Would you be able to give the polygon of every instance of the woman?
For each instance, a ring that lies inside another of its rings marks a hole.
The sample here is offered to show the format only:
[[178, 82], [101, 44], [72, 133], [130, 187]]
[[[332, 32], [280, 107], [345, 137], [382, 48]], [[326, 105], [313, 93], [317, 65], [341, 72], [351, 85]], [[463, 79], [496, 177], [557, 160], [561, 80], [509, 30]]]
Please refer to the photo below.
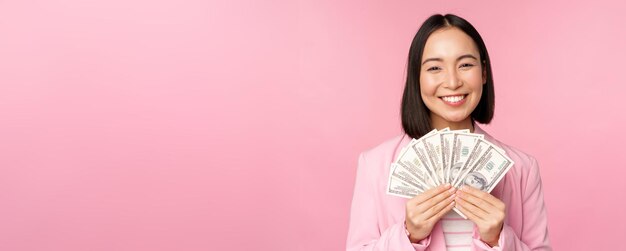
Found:
[[[494, 109], [494, 88], [489, 57], [481, 36], [469, 22], [457, 16], [449, 15], [434, 15], [427, 19], [414, 37], [409, 52], [407, 76], [401, 107], [402, 123], [405, 134], [392, 139], [360, 155], [352, 206], [347, 244], [347, 250], [551, 250], [547, 232], [547, 222], [540, 177], [536, 160], [531, 156], [498, 141], [483, 131], [475, 122], [486, 124], [492, 120]], [[411, 199], [405, 199], [385, 194], [390, 164], [396, 159], [399, 152], [413, 138], [419, 138], [433, 129], [442, 129], [447, 127], [453, 130], [468, 129], [474, 133], [484, 134], [486, 140], [502, 148], [515, 164], [490, 194], [466, 185], [458, 190], [446, 184], [428, 190]], [[451, 209], [455, 207], [469, 219], [463, 219]]]

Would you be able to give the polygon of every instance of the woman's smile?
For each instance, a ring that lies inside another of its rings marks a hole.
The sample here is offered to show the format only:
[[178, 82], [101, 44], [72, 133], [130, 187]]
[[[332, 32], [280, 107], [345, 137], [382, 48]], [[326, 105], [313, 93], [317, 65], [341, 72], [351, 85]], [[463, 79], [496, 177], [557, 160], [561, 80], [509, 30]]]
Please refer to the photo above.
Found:
[[460, 106], [464, 104], [466, 100], [467, 94], [462, 94], [460, 95], [453, 95], [443, 96], [439, 98], [446, 104], [455, 107]]

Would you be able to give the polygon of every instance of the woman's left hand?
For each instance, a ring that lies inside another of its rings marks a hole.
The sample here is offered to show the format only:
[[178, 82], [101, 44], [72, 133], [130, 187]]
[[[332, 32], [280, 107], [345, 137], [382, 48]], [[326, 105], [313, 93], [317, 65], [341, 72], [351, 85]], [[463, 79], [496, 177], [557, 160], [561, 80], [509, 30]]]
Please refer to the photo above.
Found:
[[455, 200], [457, 205], [456, 207], [472, 221], [477, 225], [481, 240], [492, 247], [497, 246], [501, 230], [502, 230], [505, 217], [505, 205], [502, 201], [490, 194], [469, 186], [463, 186], [461, 189], [457, 190], [457, 195]]

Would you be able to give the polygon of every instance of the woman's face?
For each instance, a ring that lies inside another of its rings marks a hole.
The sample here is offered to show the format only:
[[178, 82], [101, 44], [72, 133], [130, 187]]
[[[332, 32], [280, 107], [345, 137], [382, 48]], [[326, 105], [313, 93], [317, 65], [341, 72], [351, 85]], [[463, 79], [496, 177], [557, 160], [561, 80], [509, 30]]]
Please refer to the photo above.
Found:
[[422, 57], [422, 63], [420, 71], [420, 86], [422, 99], [431, 112], [431, 120], [439, 122], [457, 123], [472, 119], [470, 115], [480, 101], [483, 85], [486, 81], [486, 73], [483, 69], [479, 52], [472, 38], [459, 29], [454, 27], [438, 29], [430, 35], [426, 42]]

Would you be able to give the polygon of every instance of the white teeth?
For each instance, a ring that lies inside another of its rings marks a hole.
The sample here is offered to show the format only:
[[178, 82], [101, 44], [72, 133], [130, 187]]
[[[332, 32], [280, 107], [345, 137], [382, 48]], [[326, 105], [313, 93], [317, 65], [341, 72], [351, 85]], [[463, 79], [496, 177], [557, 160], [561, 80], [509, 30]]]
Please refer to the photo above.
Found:
[[466, 96], [462, 95], [460, 96], [448, 96], [442, 97], [443, 100], [447, 102], [455, 103], [461, 101]]

